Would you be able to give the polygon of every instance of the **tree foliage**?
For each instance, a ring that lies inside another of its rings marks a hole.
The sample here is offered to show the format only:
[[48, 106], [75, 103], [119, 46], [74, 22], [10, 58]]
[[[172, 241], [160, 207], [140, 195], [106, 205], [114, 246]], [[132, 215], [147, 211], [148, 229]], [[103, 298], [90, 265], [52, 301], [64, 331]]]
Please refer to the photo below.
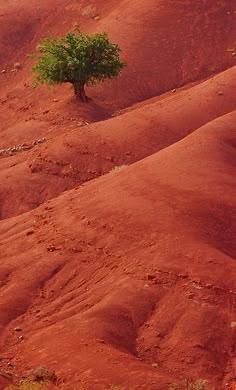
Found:
[[68, 33], [63, 37], [46, 39], [39, 45], [38, 50], [39, 54], [36, 63], [33, 68], [36, 83], [40, 83], [44, 84], [53, 85], [61, 83], [71, 83], [74, 87], [75, 94], [80, 96], [81, 100], [86, 100], [84, 85], [94, 85], [108, 78], [117, 77], [125, 65], [120, 59], [120, 49], [118, 45], [110, 42], [106, 33], [100, 33], [92, 35], [85, 34], [77, 30], [77, 31]]

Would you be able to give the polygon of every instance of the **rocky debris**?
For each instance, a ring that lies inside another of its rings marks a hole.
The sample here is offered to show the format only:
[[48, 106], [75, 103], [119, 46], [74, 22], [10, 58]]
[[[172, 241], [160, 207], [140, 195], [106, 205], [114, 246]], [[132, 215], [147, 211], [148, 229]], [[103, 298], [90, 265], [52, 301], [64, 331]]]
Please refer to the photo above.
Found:
[[20, 327], [15, 327], [14, 330], [16, 332], [21, 332], [22, 330], [22, 328]]
[[17, 63], [14, 63], [14, 69], [18, 70], [22, 68], [21, 64], [19, 62], [15, 62]]
[[105, 340], [103, 339], [96, 339], [96, 342], [103, 344], [105, 344]]
[[40, 139], [38, 139], [30, 143], [25, 143], [19, 144], [9, 148], [5, 149], [0, 149], [0, 156], [6, 155], [7, 156], [11, 156], [19, 152], [25, 151], [31, 149], [35, 146], [36, 146], [45, 142], [47, 140], [44, 138]]
[[26, 232], [26, 236], [30, 236], [30, 235], [34, 234], [34, 230], [30, 230]]
[[189, 299], [195, 298], [194, 297], [194, 293], [190, 292], [189, 292], [187, 296]]
[[152, 368], [158, 368], [158, 364], [156, 363], [152, 363]]
[[47, 251], [52, 252], [61, 250], [61, 248], [59, 247], [53, 246], [55, 245], [51, 244], [47, 246]]
[[88, 126], [89, 124], [89, 122], [83, 121], [82, 121], [78, 123], [78, 127]]
[[154, 274], [152, 274], [148, 273], [147, 276], [148, 281], [149, 280], [153, 280], [156, 279], [156, 275]]
[[39, 313], [40, 311], [40, 309], [37, 309], [33, 310], [33, 313]]
[[180, 273], [179, 275], [178, 273], [178, 277], [182, 279], [184, 279], [188, 278], [188, 275], [184, 273]]
[[122, 114], [122, 111], [120, 110], [115, 111], [112, 115], [112, 117], [114, 117], [118, 116]]
[[155, 285], [159, 283], [160, 283], [160, 282], [159, 278], [157, 274], [152, 274], [148, 273], [147, 275], [146, 273], [146, 279], [149, 281], [149, 285]]
[[2, 74], [6, 73], [6, 70], [4, 68], [1, 72]]

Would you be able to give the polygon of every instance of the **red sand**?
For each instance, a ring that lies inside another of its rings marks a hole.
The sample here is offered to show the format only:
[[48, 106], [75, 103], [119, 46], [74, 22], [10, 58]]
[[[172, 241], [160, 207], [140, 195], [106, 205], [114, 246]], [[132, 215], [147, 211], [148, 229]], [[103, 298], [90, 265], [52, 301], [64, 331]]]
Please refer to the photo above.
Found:
[[[235, 248], [236, 218], [235, 186], [236, 162], [236, 76], [235, 57], [229, 49], [234, 48], [236, 36], [236, 5], [231, 1], [135, 1], [95, 1], [86, 9], [83, 1], [53, 2], [20, 1], [4, 0], [0, 6], [0, 69], [6, 69], [7, 73], [0, 73], [0, 90], [1, 149], [45, 137], [45, 143], [9, 157], [0, 156], [0, 334], [0, 389], [4, 389], [7, 382], [16, 381], [30, 369], [42, 365], [55, 372], [68, 389], [110, 389], [116, 385], [129, 389], [168, 390], [168, 384], [188, 378], [208, 380], [214, 389], [224, 389], [236, 379], [235, 330], [230, 326], [236, 319], [235, 283], [236, 279]], [[106, 30], [123, 48], [124, 57], [129, 65], [120, 79], [89, 91], [94, 100], [87, 105], [78, 105], [67, 86], [31, 90], [29, 72], [31, 62], [26, 56], [37, 44], [40, 38], [50, 33], [63, 33], [72, 27], [76, 22], [89, 31]], [[20, 62], [23, 68], [18, 72], [11, 72], [14, 62]], [[224, 72], [202, 81], [203, 77], [227, 68]], [[161, 93], [183, 85], [175, 92], [156, 97]], [[125, 107], [125, 114], [111, 117], [113, 113]], [[97, 122], [80, 128], [81, 121]], [[15, 326], [23, 329], [19, 333], [14, 331]], [[190, 81], [195, 81], [194, 85], [185, 85]], [[123, 165], [122, 169], [112, 169]]]

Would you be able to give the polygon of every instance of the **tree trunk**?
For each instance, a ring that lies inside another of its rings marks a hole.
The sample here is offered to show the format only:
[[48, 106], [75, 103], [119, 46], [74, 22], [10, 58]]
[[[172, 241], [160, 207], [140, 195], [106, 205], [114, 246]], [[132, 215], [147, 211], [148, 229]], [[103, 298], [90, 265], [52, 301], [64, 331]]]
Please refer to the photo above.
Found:
[[74, 87], [74, 91], [75, 95], [79, 97], [82, 102], [87, 102], [88, 100], [88, 99], [85, 92], [85, 87], [82, 83], [82, 85], [78, 83], [74, 83], [73, 86]]

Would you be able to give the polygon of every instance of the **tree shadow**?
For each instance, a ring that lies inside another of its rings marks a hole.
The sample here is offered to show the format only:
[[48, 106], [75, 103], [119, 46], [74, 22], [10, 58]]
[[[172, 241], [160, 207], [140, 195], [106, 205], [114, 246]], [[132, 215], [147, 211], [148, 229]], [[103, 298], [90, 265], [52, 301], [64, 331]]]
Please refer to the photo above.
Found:
[[69, 108], [70, 106], [70, 111], [71, 113], [73, 109], [73, 115], [79, 115], [80, 119], [82, 117], [85, 119], [96, 122], [97, 121], [101, 121], [110, 118], [114, 112], [114, 108], [112, 107], [104, 101], [100, 101], [90, 96], [87, 96], [88, 100], [87, 102], [82, 102], [77, 96], [73, 96], [69, 99], [68, 104]]

